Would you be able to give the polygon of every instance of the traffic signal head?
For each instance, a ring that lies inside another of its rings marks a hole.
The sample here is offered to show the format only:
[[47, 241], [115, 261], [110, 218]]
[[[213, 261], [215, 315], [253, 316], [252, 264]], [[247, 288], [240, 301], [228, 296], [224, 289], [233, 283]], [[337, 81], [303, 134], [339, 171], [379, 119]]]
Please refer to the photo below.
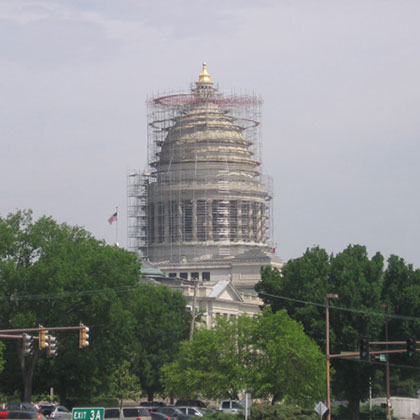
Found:
[[57, 341], [56, 337], [49, 335], [48, 338], [48, 357], [53, 357], [57, 355]]
[[89, 346], [89, 328], [82, 324], [81, 325], [79, 340], [79, 347], [81, 348]]
[[47, 345], [46, 340], [46, 335], [47, 331], [46, 330], [43, 330], [39, 331], [39, 349], [41, 350], [45, 349]]
[[409, 337], [406, 342], [406, 348], [407, 356], [410, 358], [414, 358], [416, 354], [416, 338], [412, 336], [413, 337]]
[[360, 340], [359, 348], [360, 354], [360, 360], [368, 360], [369, 358], [369, 341], [367, 337], [361, 337]]
[[25, 356], [28, 356], [32, 354], [33, 348], [33, 337], [25, 333], [24, 333], [22, 337], [22, 342], [23, 352]]

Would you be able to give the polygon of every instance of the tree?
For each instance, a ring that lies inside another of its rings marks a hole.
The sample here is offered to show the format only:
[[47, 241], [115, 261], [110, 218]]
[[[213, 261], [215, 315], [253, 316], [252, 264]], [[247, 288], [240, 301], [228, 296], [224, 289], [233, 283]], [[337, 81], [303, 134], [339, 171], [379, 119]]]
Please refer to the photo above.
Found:
[[131, 357], [133, 361], [133, 370], [139, 378], [142, 388], [146, 393], [149, 401], [153, 401], [154, 394], [164, 391], [160, 374], [161, 367], [165, 364], [173, 361], [179, 350], [179, 343], [188, 338], [190, 314], [186, 310], [186, 299], [180, 292], [174, 291], [165, 286], [150, 284], [142, 284], [132, 295], [130, 301], [131, 312], [136, 321], [133, 332], [133, 351]]
[[226, 319], [222, 317], [218, 317], [213, 328], [209, 330], [205, 329], [196, 330], [193, 341], [185, 341], [181, 343], [180, 351], [176, 360], [162, 368], [165, 386], [165, 390], [170, 394], [182, 398], [193, 398], [196, 394], [200, 394], [207, 398], [222, 399], [222, 398], [237, 399], [240, 391], [246, 388], [248, 382], [247, 377], [249, 370], [245, 367], [250, 366], [250, 333], [252, 318], [241, 316], [234, 319]]
[[[412, 265], [406, 263], [404, 259], [394, 255], [391, 255], [388, 260], [388, 265], [385, 271], [383, 292], [382, 295], [383, 301], [387, 304], [389, 317], [388, 325], [389, 337], [389, 341], [405, 341], [411, 336], [417, 337], [417, 342], [420, 338], [420, 322], [418, 316], [418, 309], [420, 306], [420, 269], [414, 269]], [[418, 368], [420, 364], [419, 357], [409, 360], [405, 354], [397, 354], [392, 357], [394, 363], [401, 366], [410, 365], [411, 369], [406, 369], [395, 367], [391, 370], [395, 380], [391, 381], [391, 391], [400, 395], [407, 395], [415, 397], [420, 377]], [[413, 369], [413, 365], [418, 369]]]
[[[383, 258], [379, 253], [369, 259], [365, 246], [351, 245], [335, 256], [328, 256], [325, 250], [315, 247], [306, 251], [302, 257], [289, 261], [283, 268], [281, 273], [268, 268], [262, 269], [262, 280], [256, 287], [265, 303], [275, 310], [285, 307], [292, 318], [302, 322], [306, 334], [313, 338], [321, 348], [325, 350], [325, 298], [327, 293], [338, 293], [340, 298], [333, 304], [347, 310], [336, 310], [332, 307], [330, 321], [331, 353], [337, 353], [344, 351], [357, 351], [359, 339], [361, 335], [379, 338], [383, 325], [383, 319], [371, 314], [384, 311], [381, 307], [381, 295], [383, 280]], [[333, 378], [333, 390], [335, 395], [347, 399], [352, 406], [355, 420], [359, 415], [359, 401], [367, 396], [369, 376], [374, 374], [369, 366], [347, 360], [334, 360], [333, 365], [337, 373]]]
[[122, 408], [124, 399], [137, 399], [140, 395], [140, 387], [138, 379], [132, 372], [132, 368], [128, 360], [124, 360], [118, 368], [114, 372], [111, 378], [112, 389], [111, 390], [111, 394], [115, 395], [118, 399], [120, 408]]
[[[233, 319], [218, 318], [214, 327], [210, 330], [197, 330], [192, 341], [182, 342], [181, 350], [177, 359], [163, 368], [163, 372], [167, 391], [181, 397], [192, 397], [197, 393], [212, 399], [230, 398], [237, 399], [239, 392], [247, 391], [260, 398], [271, 398], [274, 402], [278, 400], [309, 403], [318, 398], [322, 392], [324, 373], [324, 363], [322, 354], [317, 346], [304, 334], [303, 329], [298, 323], [290, 319], [284, 311], [274, 314], [269, 310], [265, 310], [263, 314], [252, 317], [243, 315]], [[300, 378], [295, 372], [304, 373]]]
[[302, 257], [291, 260], [283, 267], [281, 272], [270, 267], [262, 267], [262, 281], [256, 285], [256, 289], [259, 293], [265, 304], [270, 306], [274, 312], [282, 309], [286, 309], [289, 316], [303, 324], [305, 332], [316, 341], [321, 348], [325, 350], [325, 311], [324, 307], [325, 297], [329, 292], [330, 258], [325, 250], [317, 246], [306, 250]]
[[[78, 325], [80, 321], [91, 327], [91, 347], [82, 350], [78, 349], [78, 338], [75, 332], [57, 333], [59, 356], [53, 360], [47, 360], [36, 346], [33, 356], [25, 358], [20, 352], [19, 358], [24, 386], [23, 398], [26, 402], [31, 400], [33, 374], [37, 368], [37, 383], [45, 382], [56, 387], [62, 400], [82, 394], [88, 397], [97, 393], [106, 391], [109, 377], [118, 363], [127, 355], [129, 346], [126, 341], [135, 323], [132, 315], [123, 303], [138, 286], [140, 266], [136, 257], [121, 249], [109, 246], [95, 239], [82, 228], [57, 223], [49, 217], [42, 217], [33, 222], [31, 211], [19, 211], [0, 219], [0, 292], [5, 297], [0, 318], [2, 328], [20, 328], [37, 327], [39, 323], [45, 326], [57, 326]], [[2, 386], [6, 389], [12, 389], [17, 385], [10, 382], [17, 375], [9, 374], [16, 371], [16, 358], [10, 356], [3, 375]]]
[[[384, 325], [383, 318], [382, 295], [384, 260], [381, 254], [377, 252], [370, 260], [367, 253], [366, 247], [359, 245], [350, 245], [342, 252], [331, 258], [331, 270], [329, 282], [332, 292], [339, 294], [339, 299], [333, 304], [349, 310], [333, 310], [330, 318], [331, 322], [331, 327], [334, 332], [334, 339], [331, 344], [332, 353], [338, 354], [343, 351], [357, 351], [359, 342], [361, 336], [369, 336], [373, 342], [375, 338], [380, 338]], [[336, 373], [333, 379], [333, 388], [337, 397], [347, 399], [352, 410], [354, 420], [359, 418], [360, 401], [368, 398], [369, 386], [369, 378], [374, 376], [375, 372], [370, 364], [345, 360], [334, 359], [333, 363]]]

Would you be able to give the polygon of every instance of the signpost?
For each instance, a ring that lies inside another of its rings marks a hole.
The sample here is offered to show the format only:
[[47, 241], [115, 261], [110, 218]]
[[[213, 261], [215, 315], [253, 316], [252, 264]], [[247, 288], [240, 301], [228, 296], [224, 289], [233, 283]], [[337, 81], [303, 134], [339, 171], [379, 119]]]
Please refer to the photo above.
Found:
[[72, 413], [72, 420], [104, 420], [104, 415], [105, 409], [103, 408], [73, 408]]

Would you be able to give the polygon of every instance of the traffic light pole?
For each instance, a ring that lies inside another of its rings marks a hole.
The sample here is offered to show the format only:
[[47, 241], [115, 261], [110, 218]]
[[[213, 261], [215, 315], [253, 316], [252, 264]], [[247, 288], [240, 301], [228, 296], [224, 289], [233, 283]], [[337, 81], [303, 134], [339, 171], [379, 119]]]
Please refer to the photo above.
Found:
[[329, 299], [334, 298], [338, 298], [338, 294], [327, 294], [326, 297], [326, 377], [327, 399], [327, 405], [328, 411], [327, 416], [327, 420], [331, 420], [331, 406], [330, 383], [330, 351], [329, 328]]
[[[387, 420], [391, 420], [391, 410], [390, 389], [390, 370], [389, 357], [387, 357], [386, 360], [386, 394], [387, 416]], [[385, 319], [384, 317], [385, 325], [385, 332], [386, 350], [388, 351], [389, 347], [388, 346], [388, 339], [389, 341], [388, 332], [388, 305], [386, 304], [384, 305], [385, 311]]]

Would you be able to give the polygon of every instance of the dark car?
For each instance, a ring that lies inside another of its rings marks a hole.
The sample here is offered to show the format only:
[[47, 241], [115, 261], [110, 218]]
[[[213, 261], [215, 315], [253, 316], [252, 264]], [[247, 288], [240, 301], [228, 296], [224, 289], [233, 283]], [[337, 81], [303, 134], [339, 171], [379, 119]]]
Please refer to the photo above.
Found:
[[38, 406], [42, 413], [45, 417], [49, 417], [56, 407], [54, 404], [48, 403], [40, 403], [42, 404], [38, 404]]
[[37, 412], [40, 411], [38, 407], [36, 405], [29, 402], [7, 402], [5, 406], [5, 410], [14, 411], [33, 411]]
[[155, 412], [151, 412], [151, 414], [152, 420], [172, 420], [172, 418], [163, 413]]
[[177, 400], [175, 406], [181, 406], [196, 407], [205, 408], [207, 407], [205, 403], [203, 401], [199, 400]]
[[9, 411], [7, 419], [29, 420], [46, 420], [45, 416], [43, 416], [41, 412], [34, 411], [18, 410], [13, 410]]
[[154, 407], [154, 412], [162, 413], [166, 415], [172, 419], [185, 420], [191, 419], [190, 418], [190, 416], [184, 414], [182, 411], [175, 407], [156, 407], [155, 409]]

